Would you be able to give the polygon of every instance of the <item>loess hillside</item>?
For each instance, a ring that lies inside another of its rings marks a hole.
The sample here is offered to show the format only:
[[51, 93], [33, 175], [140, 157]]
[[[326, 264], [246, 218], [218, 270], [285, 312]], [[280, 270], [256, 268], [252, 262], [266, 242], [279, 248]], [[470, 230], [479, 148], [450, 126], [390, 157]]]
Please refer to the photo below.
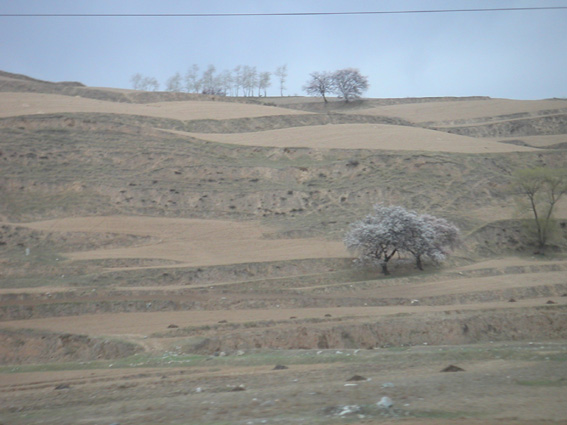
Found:
[[[317, 98], [234, 98], [85, 87], [75, 82], [52, 83], [0, 71], [0, 393], [0, 422], [18, 425], [96, 423], [286, 424], [403, 423], [418, 425], [494, 424], [503, 425], [564, 423], [567, 375], [567, 256], [567, 202], [558, 205], [559, 230], [546, 255], [534, 255], [509, 181], [514, 170], [534, 166], [567, 167], [567, 100], [526, 101], [480, 97], [447, 98], [366, 99], [348, 103], [333, 98], [327, 105]], [[391, 261], [392, 276], [355, 268], [341, 240], [350, 223], [366, 215], [376, 202], [399, 205], [452, 220], [461, 228], [465, 244], [442, 266], [427, 263], [424, 271], [417, 271], [413, 262], [398, 256]], [[377, 403], [384, 395], [394, 400], [394, 408], [381, 409]]]
[[375, 202], [396, 204], [450, 218], [467, 231], [496, 220], [514, 218], [515, 210], [508, 188], [510, 173], [517, 168], [540, 165], [565, 167], [567, 143], [567, 100], [525, 101], [483, 98], [368, 99], [346, 104], [337, 100], [325, 106], [319, 99], [303, 98], [240, 99], [199, 96], [180, 93], [146, 93], [88, 88], [76, 83], [47, 83], [4, 72], [0, 77], [1, 193], [0, 217], [7, 221], [27, 221], [89, 215], [125, 215], [246, 220], [259, 219], [288, 235], [315, 235], [339, 238], [348, 223], [367, 213]]

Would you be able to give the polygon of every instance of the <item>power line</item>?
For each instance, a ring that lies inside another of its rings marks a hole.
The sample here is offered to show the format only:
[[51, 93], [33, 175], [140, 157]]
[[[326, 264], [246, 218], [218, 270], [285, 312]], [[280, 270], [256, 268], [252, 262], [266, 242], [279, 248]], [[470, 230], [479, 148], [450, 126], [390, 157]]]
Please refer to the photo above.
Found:
[[381, 11], [334, 12], [286, 12], [264, 13], [156, 13], [142, 14], [120, 13], [96, 13], [92, 14], [74, 13], [25, 13], [9, 14], [1, 13], [0, 17], [103, 17], [149, 17], [153, 18], [172, 17], [244, 17], [295, 16], [323, 16], [368, 15], [409, 14], [455, 13], [488, 12], [531, 11], [552, 10], [567, 10], [567, 6], [554, 6], [550, 7], [527, 7], [505, 8], [486, 8], [464, 9], [449, 9], [415, 10]]

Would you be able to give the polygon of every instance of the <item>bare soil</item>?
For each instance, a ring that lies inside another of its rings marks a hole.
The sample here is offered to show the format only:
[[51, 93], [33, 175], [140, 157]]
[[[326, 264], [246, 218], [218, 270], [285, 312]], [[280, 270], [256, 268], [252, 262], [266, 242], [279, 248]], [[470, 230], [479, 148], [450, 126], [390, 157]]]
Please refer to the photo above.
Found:
[[[335, 99], [328, 105], [307, 98], [222, 99], [179, 93], [148, 93], [88, 88], [76, 83], [51, 83], [0, 72], [1, 191], [0, 232], [0, 424], [372, 424], [567, 424], [567, 277], [565, 203], [558, 210], [558, 228], [546, 254], [536, 256], [508, 189], [510, 171], [527, 166], [567, 167], [563, 144], [566, 101], [516, 101], [484, 98], [372, 99], [347, 104]], [[461, 226], [465, 243], [442, 267], [427, 263], [425, 272], [418, 272], [407, 257], [393, 260], [391, 277], [355, 268], [340, 239], [349, 223], [363, 216], [376, 201], [396, 203], [449, 218]], [[394, 401], [388, 410], [376, 405], [384, 396]]]
[[[216, 220], [172, 219], [141, 217], [92, 217], [82, 218], [76, 217], [70, 219], [31, 223], [26, 223], [25, 227], [40, 230], [98, 233], [107, 233], [142, 236], [149, 241], [133, 247], [75, 252], [63, 252], [62, 255], [71, 260], [129, 259], [157, 259], [175, 261], [178, 267], [204, 266], [311, 258], [344, 257], [346, 253], [343, 243], [312, 239], [280, 239], [266, 238], [264, 235], [275, 232], [257, 223], [244, 223]], [[224, 242], [230, 239], [230, 245]]]
[[413, 122], [458, 122], [463, 123], [475, 120], [484, 122], [497, 119], [499, 117], [518, 118], [528, 116], [536, 116], [553, 111], [567, 110], [567, 100], [536, 100], [530, 101], [506, 99], [483, 99], [479, 100], [444, 102], [432, 102], [422, 103], [417, 108], [415, 104], [404, 104], [377, 106], [366, 109], [357, 109], [356, 114], [368, 114], [400, 117]]
[[52, 94], [20, 93], [12, 93], [4, 92], [0, 101], [0, 117], [11, 117], [16, 116], [72, 112], [76, 113], [111, 113], [175, 119], [182, 120], [247, 118], [261, 116], [304, 114], [305, 112], [296, 111], [261, 105], [207, 101], [187, 101], [155, 102], [147, 104], [132, 104]]
[[533, 149], [528, 147], [474, 139], [469, 137], [439, 132], [427, 129], [403, 126], [372, 124], [341, 124], [343, 125], [312, 126], [305, 128], [294, 128], [251, 133], [225, 134], [215, 134], [189, 133], [189, 135], [200, 139], [233, 144], [252, 146], [293, 147], [304, 147], [334, 149], [348, 148], [353, 149], [372, 149], [472, 153], [487, 153], [529, 151]]
[[[387, 279], [374, 275], [360, 276], [339, 261], [310, 275], [285, 270], [285, 262], [274, 262], [284, 268], [279, 278], [255, 274], [206, 283], [191, 280], [191, 272], [175, 284], [163, 267], [153, 286], [136, 287], [126, 281], [112, 279], [110, 285], [5, 288], [0, 295], [0, 305], [4, 312], [1, 359], [5, 365], [0, 390], [6, 395], [0, 409], [9, 424], [35, 423], [38, 413], [46, 423], [73, 423], [79, 410], [84, 423], [98, 423], [103, 417], [123, 423], [155, 422], [172, 423], [263, 423], [344, 423], [387, 423], [391, 421], [432, 424], [455, 423], [540, 423], [563, 420], [567, 377], [562, 366], [567, 359], [567, 300], [566, 261], [561, 257], [547, 259], [510, 257], [445, 268], [425, 275], [407, 274]], [[191, 220], [111, 217], [26, 223], [34, 231], [73, 231], [85, 234], [104, 232], [150, 237], [162, 236], [160, 243], [197, 236]], [[257, 226], [256, 233], [246, 226], [221, 221], [204, 223], [200, 230], [208, 234], [211, 246], [223, 246], [227, 234], [236, 242], [239, 234], [259, 237], [270, 229]], [[84, 253], [83, 261], [105, 252], [111, 259], [119, 254], [113, 247]], [[396, 401], [393, 409], [384, 412], [375, 404], [385, 395]], [[186, 261], [172, 249], [169, 258], [179, 262], [175, 269], [186, 270]], [[18, 320], [5, 320], [14, 308], [29, 315]], [[464, 372], [440, 372], [456, 363]], [[356, 374], [369, 380], [353, 383], [347, 380]], [[108, 272], [117, 277], [128, 268]], [[121, 248], [126, 258], [133, 246]], [[273, 370], [280, 363], [289, 369]], [[154, 255], [167, 258], [167, 250]], [[130, 272], [145, 271], [134, 266]], [[537, 396], [537, 406], [529, 401]]]

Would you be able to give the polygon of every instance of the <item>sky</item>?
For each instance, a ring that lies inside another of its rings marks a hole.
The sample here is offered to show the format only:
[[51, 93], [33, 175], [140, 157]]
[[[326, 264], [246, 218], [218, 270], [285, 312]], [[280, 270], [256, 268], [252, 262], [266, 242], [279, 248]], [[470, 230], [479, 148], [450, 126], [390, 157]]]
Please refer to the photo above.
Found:
[[[284, 95], [305, 95], [302, 89], [312, 72], [333, 71], [345, 68], [356, 68], [369, 79], [370, 87], [364, 97], [490, 96], [495, 98], [538, 99], [567, 96], [567, 9], [559, 10], [303, 16], [142, 17], [0, 17], [0, 70], [50, 81], [79, 81], [89, 86], [131, 88], [131, 77], [136, 73], [156, 78], [163, 88], [167, 79], [178, 72], [183, 75], [195, 63], [203, 70], [213, 64], [218, 71], [232, 70], [239, 65], [255, 66], [259, 72], [272, 71], [285, 64], [288, 73]], [[567, 6], [567, 0], [220, 0], [0, 0], [0, 14], [182, 14], [207, 13], [356, 12]], [[273, 80], [267, 96], [280, 96], [279, 83]]]

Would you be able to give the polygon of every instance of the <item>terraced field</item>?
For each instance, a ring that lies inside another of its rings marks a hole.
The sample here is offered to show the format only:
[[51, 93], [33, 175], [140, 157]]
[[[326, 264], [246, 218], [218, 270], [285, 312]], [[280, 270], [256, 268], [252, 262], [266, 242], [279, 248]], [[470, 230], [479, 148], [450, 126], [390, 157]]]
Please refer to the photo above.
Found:
[[[566, 204], [558, 208], [559, 228], [546, 255], [534, 255], [508, 182], [511, 171], [529, 166], [566, 167], [566, 100], [520, 101], [487, 98], [373, 99], [346, 105], [336, 99], [327, 106], [308, 98], [226, 99], [175, 93], [142, 93], [49, 83], [3, 72], [0, 81], [0, 165], [0, 422], [8, 424], [145, 423], [192, 424], [323, 424], [342, 423], [479, 424], [534, 424], [567, 423], [567, 309]], [[376, 202], [392, 203], [445, 217], [460, 225], [465, 243], [444, 266], [426, 265], [426, 272], [417, 272], [407, 258], [395, 259], [390, 277], [355, 268], [340, 239], [351, 222], [365, 215]], [[383, 396], [394, 400], [391, 409], [377, 405]]]

